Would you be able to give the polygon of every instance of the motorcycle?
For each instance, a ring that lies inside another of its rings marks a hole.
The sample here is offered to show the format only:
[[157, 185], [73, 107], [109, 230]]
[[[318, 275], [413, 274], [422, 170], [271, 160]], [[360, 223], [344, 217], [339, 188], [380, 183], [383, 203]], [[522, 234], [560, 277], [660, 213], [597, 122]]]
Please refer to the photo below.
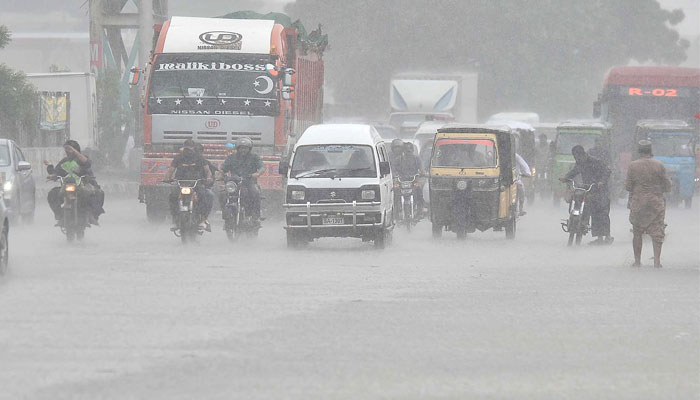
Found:
[[227, 176], [225, 180], [224, 188], [225, 192], [225, 204], [222, 211], [224, 222], [224, 229], [229, 240], [236, 241], [244, 234], [250, 237], [257, 237], [260, 225], [246, 209], [248, 192], [248, 186], [245, 184], [252, 178], [248, 177], [244, 178], [239, 176]]
[[199, 185], [203, 185], [205, 180], [200, 179], [196, 180], [178, 180], [162, 181], [166, 183], [176, 184], [179, 188], [178, 201], [178, 213], [175, 217], [176, 226], [170, 230], [185, 243], [192, 241], [199, 235], [203, 234], [204, 230], [201, 226], [201, 223], [204, 219], [200, 212], [199, 205], [199, 197], [195, 189]]
[[405, 180], [400, 177], [396, 178], [394, 185], [395, 190], [398, 190], [395, 195], [395, 205], [394, 209], [397, 210], [397, 223], [404, 226], [409, 233], [414, 225], [415, 226], [419, 222], [418, 213], [418, 208], [415, 200], [414, 191], [416, 190], [420, 190], [420, 186], [417, 180], [419, 175], [415, 175], [409, 179], [407, 177]]
[[564, 232], [569, 233], [568, 246], [571, 246], [575, 240], [576, 245], [580, 245], [583, 236], [589, 232], [590, 228], [589, 222], [590, 218], [585, 207], [587, 198], [589, 193], [595, 185], [595, 183], [585, 186], [577, 186], [573, 180], [569, 180], [571, 196], [569, 203], [569, 215], [568, 219], [562, 220], [561, 225]]
[[58, 225], [66, 236], [67, 242], [72, 242], [76, 239], [83, 240], [86, 228], [90, 226], [88, 214], [89, 209], [86, 203], [87, 193], [82, 181], [85, 176], [67, 176], [65, 177], [58, 176], [49, 179], [53, 180], [60, 181], [61, 188], [62, 204], [62, 217]]

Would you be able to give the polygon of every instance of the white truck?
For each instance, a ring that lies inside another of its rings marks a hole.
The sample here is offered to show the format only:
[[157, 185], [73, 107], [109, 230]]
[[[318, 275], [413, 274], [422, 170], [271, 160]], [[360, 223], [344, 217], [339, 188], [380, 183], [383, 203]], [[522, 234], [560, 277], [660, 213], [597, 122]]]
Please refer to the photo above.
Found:
[[397, 128], [401, 139], [411, 139], [420, 123], [427, 120], [443, 120], [447, 121], [456, 120], [462, 122], [477, 123], [477, 108], [478, 74], [473, 72], [454, 74], [397, 74], [390, 80], [390, 97], [391, 111], [389, 123]]

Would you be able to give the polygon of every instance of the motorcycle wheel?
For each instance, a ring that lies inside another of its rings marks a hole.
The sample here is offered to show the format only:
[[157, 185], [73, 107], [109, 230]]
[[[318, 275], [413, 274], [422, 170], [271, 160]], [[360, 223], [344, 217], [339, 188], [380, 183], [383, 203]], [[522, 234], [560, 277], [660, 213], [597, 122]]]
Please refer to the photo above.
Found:
[[693, 197], [689, 197], [689, 198], [684, 199], [685, 208], [687, 209], [691, 209], [692, 207]]
[[570, 231], [567, 245], [570, 246], [572, 245], [575, 237], [575, 233]]
[[65, 231], [67, 242], [70, 243], [74, 242], [74, 241], [76, 237], [76, 232], [71, 228], [66, 228], [66, 233]]
[[435, 238], [440, 238], [442, 235], [443, 226], [441, 225], [434, 223], [432, 225], [432, 237]]
[[412, 227], [412, 220], [413, 220], [410, 207], [409, 207], [403, 206], [404, 212], [403, 220], [407, 231], [410, 232]]
[[511, 239], [511, 240], [515, 238], [516, 230], [516, 218], [514, 213], [513, 216], [510, 221], [509, 221], [505, 227], [505, 234], [507, 239]]
[[580, 245], [582, 240], [583, 234], [584, 233], [579, 232], [577, 233], [576, 234], [575, 241], [576, 245]]
[[76, 238], [78, 241], [82, 241], [84, 238], [85, 233], [84, 229], [81, 229], [76, 231]]

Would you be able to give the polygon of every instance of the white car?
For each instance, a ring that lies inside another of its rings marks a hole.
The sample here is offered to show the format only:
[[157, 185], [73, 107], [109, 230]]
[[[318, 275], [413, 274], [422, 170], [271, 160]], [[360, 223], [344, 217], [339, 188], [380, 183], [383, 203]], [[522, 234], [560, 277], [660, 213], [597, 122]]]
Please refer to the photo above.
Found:
[[36, 202], [36, 188], [31, 165], [25, 158], [23, 152], [14, 141], [7, 139], [0, 139], [0, 175], [2, 178], [2, 190], [4, 194], [4, 203], [10, 216], [14, 220], [21, 216], [23, 221], [28, 222], [33, 222]]
[[369, 125], [353, 124], [328, 124], [310, 126], [298, 140], [291, 155], [290, 163], [280, 163], [280, 173], [287, 177], [285, 208], [287, 241], [289, 247], [298, 247], [320, 237], [354, 237], [374, 242], [375, 247], [382, 248], [390, 242], [393, 229], [393, 181], [388, 158], [388, 151], [376, 129]]

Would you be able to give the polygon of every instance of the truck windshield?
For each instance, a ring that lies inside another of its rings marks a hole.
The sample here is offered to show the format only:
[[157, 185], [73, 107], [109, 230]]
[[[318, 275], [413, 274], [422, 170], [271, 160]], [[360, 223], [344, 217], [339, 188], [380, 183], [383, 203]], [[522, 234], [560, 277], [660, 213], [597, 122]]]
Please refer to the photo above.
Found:
[[372, 147], [365, 145], [339, 144], [324, 144], [322, 145], [313, 145], [301, 146], [296, 149], [290, 175], [293, 178], [363, 177], [376, 177], [375, 159], [373, 154]]
[[649, 137], [652, 143], [652, 151], [655, 156], [666, 157], [693, 157], [691, 142], [692, 138], [691, 134], [683, 134], [655, 133], [651, 133]]
[[585, 133], [568, 133], [564, 134], [560, 133], [557, 137], [556, 142], [557, 150], [557, 154], [565, 154], [570, 155], [573, 147], [577, 145], [580, 145], [587, 151], [595, 145], [595, 140], [601, 136], [597, 134]]
[[497, 166], [497, 152], [493, 141], [486, 139], [441, 139], [436, 142], [436, 147], [433, 152], [433, 156], [432, 167], [438, 167], [461, 168], [487, 168]]
[[161, 54], [154, 61], [149, 83], [148, 110], [150, 114], [194, 114], [217, 115], [275, 115], [279, 113], [279, 106], [277, 80], [270, 77], [265, 71], [265, 64], [271, 62], [271, 58], [257, 55], [186, 55]]

